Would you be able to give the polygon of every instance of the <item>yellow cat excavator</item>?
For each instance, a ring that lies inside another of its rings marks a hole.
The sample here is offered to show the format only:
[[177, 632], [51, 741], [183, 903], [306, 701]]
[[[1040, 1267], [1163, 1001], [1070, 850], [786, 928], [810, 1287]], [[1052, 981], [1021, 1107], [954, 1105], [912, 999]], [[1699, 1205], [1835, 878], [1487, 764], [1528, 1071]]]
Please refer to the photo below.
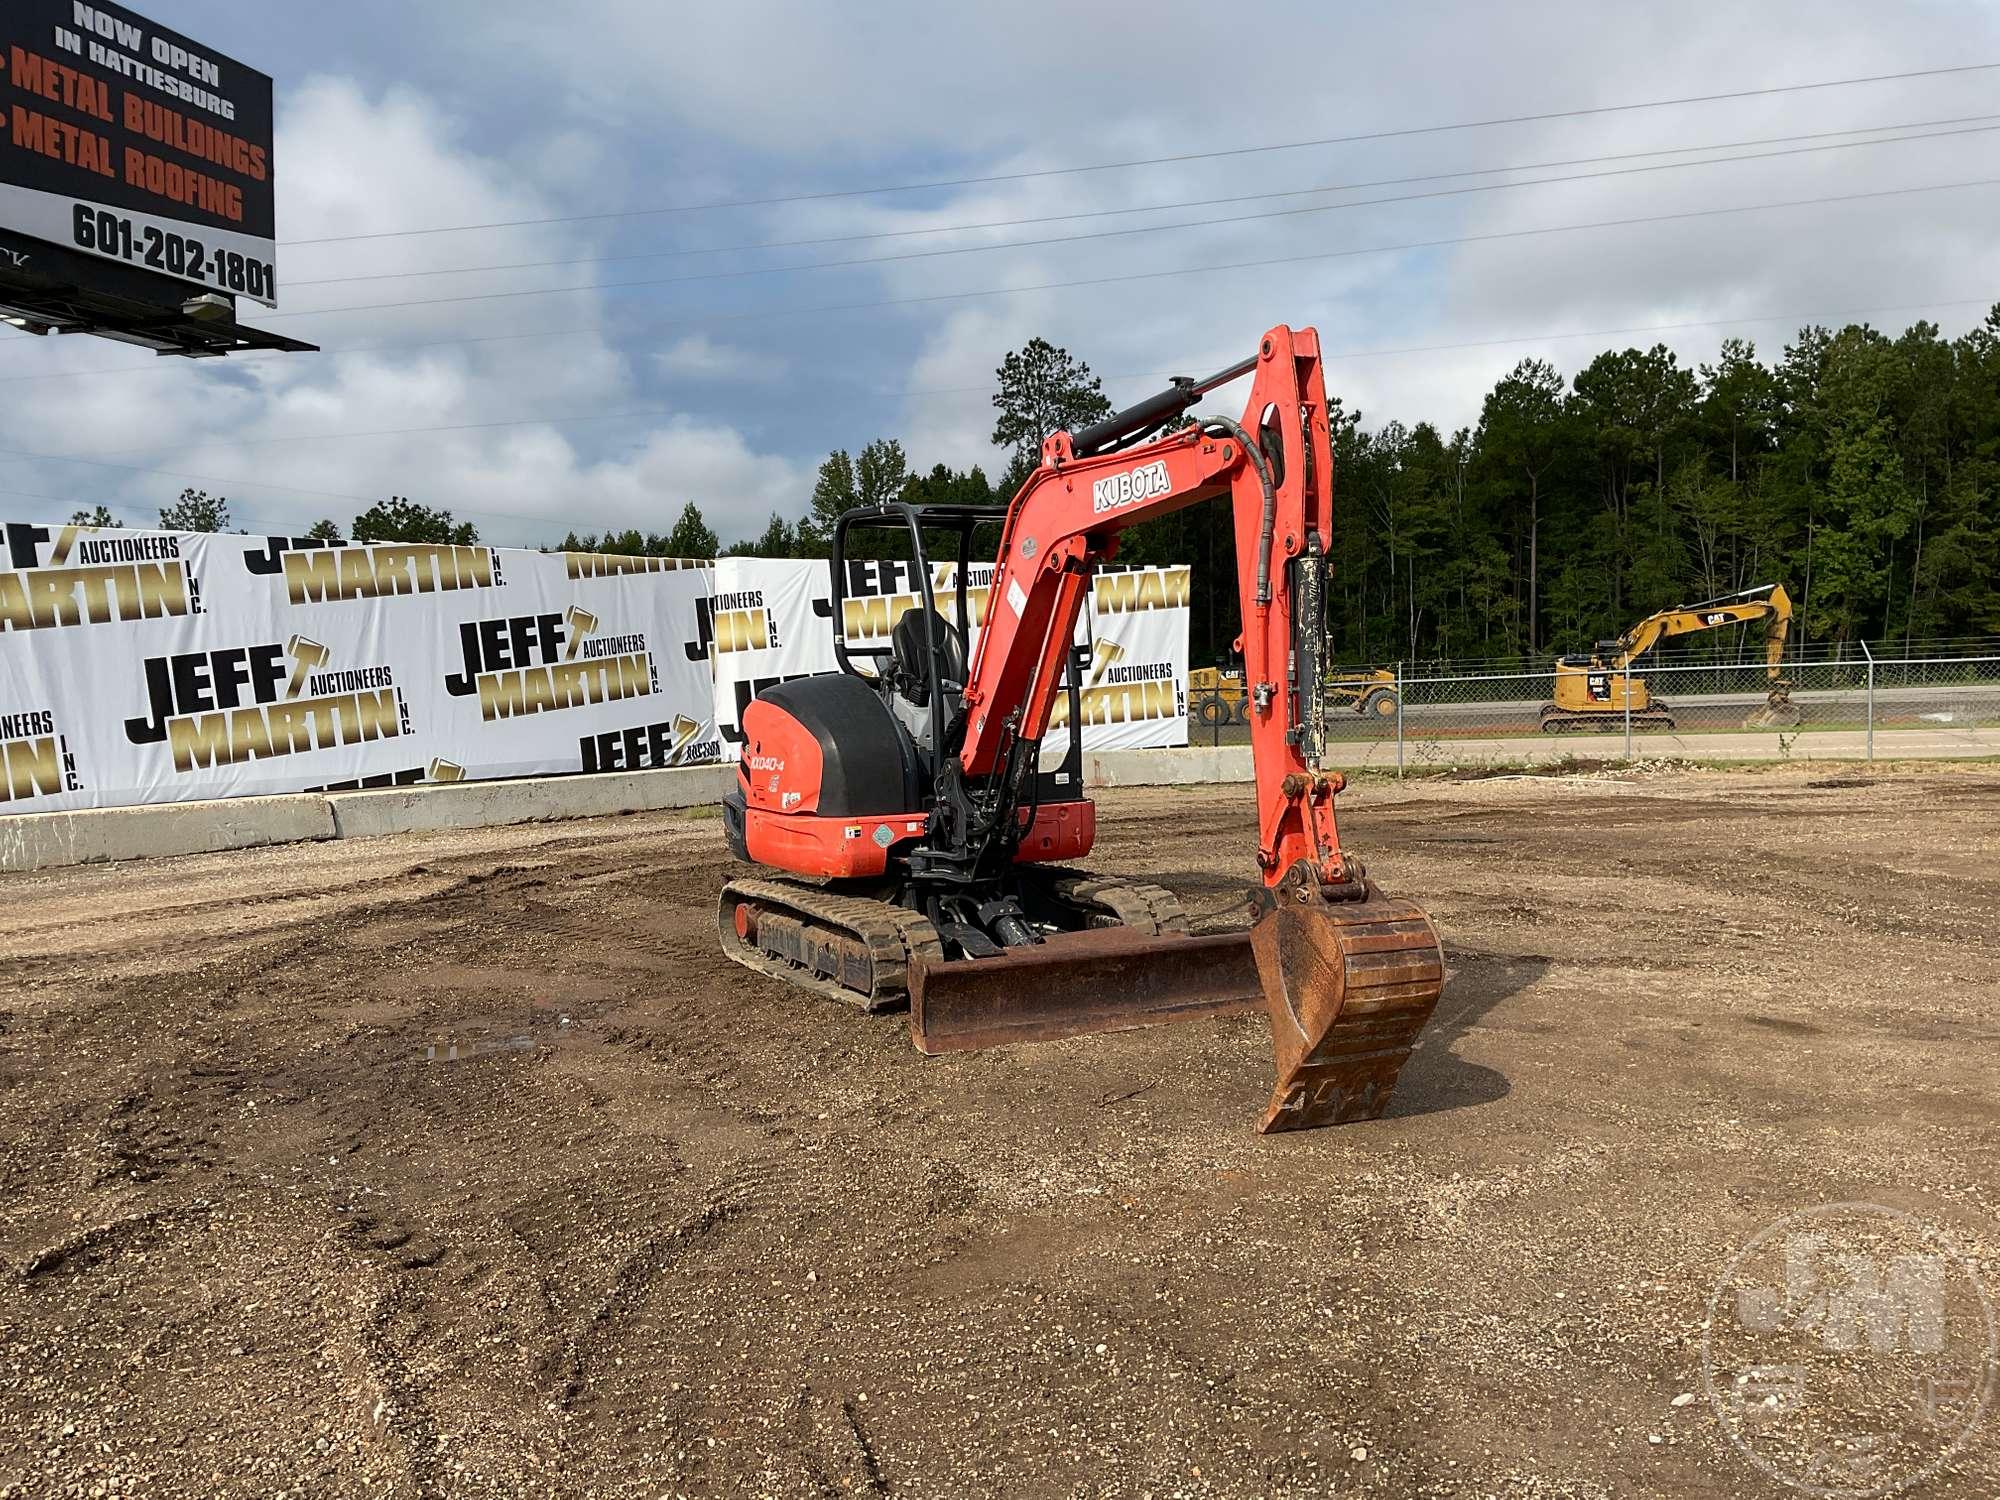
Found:
[[1782, 584], [1760, 586], [1712, 600], [1663, 610], [1638, 623], [1615, 640], [1599, 642], [1593, 654], [1560, 657], [1555, 670], [1554, 699], [1540, 709], [1541, 730], [1549, 734], [1581, 729], [1616, 730], [1629, 721], [1633, 729], [1674, 731], [1677, 722], [1666, 701], [1652, 695], [1645, 679], [1629, 669], [1662, 639], [1761, 620], [1769, 621], [1766, 646], [1768, 692], [1765, 705], [1746, 718], [1744, 728], [1796, 727], [1804, 715], [1790, 700], [1790, 681], [1782, 676], [1782, 660], [1794, 608]]

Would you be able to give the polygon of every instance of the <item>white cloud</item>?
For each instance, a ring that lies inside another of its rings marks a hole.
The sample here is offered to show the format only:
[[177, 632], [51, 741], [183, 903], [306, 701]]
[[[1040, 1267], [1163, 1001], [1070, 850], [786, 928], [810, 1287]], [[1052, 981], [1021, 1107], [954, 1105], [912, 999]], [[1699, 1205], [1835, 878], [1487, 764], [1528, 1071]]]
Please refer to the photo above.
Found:
[[666, 375], [679, 379], [767, 382], [780, 378], [786, 362], [769, 358], [752, 351], [721, 343], [700, 332], [679, 338], [652, 357], [658, 367]]
[[[458, 510], [504, 540], [537, 541], [572, 524], [664, 526], [693, 497], [726, 537], [800, 509], [825, 449], [900, 434], [914, 462], [999, 465], [987, 390], [1000, 357], [1039, 333], [1089, 361], [1117, 403], [1228, 363], [1274, 322], [1317, 325], [1329, 355], [1328, 386], [1369, 419], [1470, 423], [1490, 383], [1523, 356], [1544, 355], [1569, 374], [1602, 348], [1654, 336], [1560, 333], [1784, 314], [1787, 320], [1660, 333], [1692, 365], [1737, 333], [1773, 353], [1803, 319], [1874, 306], [1989, 294], [2000, 190], [1988, 188], [1353, 256], [1339, 251], [1991, 176], [1992, 134], [927, 258], [921, 252], [1250, 214], [1313, 200], [1250, 201], [946, 234], [908, 232], [1073, 214], [1985, 112], [1993, 74], [1974, 74], [1061, 176], [1019, 176], [1040, 169], [1897, 71], [1999, 56], [2000, 12], [1944, 0], [1887, 8], [1854, 0], [1644, 11], [1557, 0], [1531, 13], [1506, 7], [1344, 9], [1292, 0], [1219, 24], [1212, 9], [1175, 0], [1146, 14], [1038, 0], [986, 11], [890, 2], [856, 9], [770, 0], [670, 13], [640, 0], [607, 0], [587, 13], [484, 6], [455, 42], [453, 90], [482, 121], [477, 150], [431, 98], [329, 78], [281, 84], [281, 227], [289, 238], [836, 191], [872, 183], [984, 176], [1006, 179], [925, 193], [813, 198], [741, 209], [285, 248], [285, 311], [893, 255], [870, 266], [275, 321], [328, 353], [191, 370], [78, 338], [0, 358], [0, 370], [134, 368], [131, 379], [8, 386], [0, 443], [239, 477], [256, 526], [352, 515], [355, 501], [256, 490], [248, 480], [372, 497], [394, 490]], [[180, 483], [101, 470], [1, 465], [0, 483], [153, 506]], [[658, 252], [665, 259], [313, 286], [318, 277]], [[550, 81], [532, 123], [513, 106], [523, 57]], [[329, 441], [265, 442], [280, 435], [417, 426], [460, 429]], [[896, 236], [766, 252], [716, 248], [858, 234]], [[1207, 274], [1153, 275], [1245, 260], [1283, 263]], [[1984, 313], [1968, 306], [1935, 313], [1954, 332]], [[380, 77], [380, 58], [340, 57], [341, 68]], [[435, 342], [439, 348], [363, 352], [370, 344]]]
[[[524, 309], [476, 303], [320, 318], [267, 317], [269, 326], [323, 343], [323, 352], [200, 366], [121, 357], [130, 374], [26, 385], [0, 416], [0, 444], [169, 472], [149, 474], [81, 465], [12, 466], [24, 489], [75, 497], [75, 506], [107, 500], [131, 520], [144, 520], [188, 484], [229, 495], [236, 523], [263, 530], [300, 530], [324, 514], [345, 523], [374, 500], [401, 493], [474, 520], [488, 538], [527, 545], [556, 540], [567, 527], [668, 526], [688, 499], [698, 500], [724, 537], [760, 529], [771, 508], [801, 511], [808, 486], [785, 456], [757, 452], [730, 426], [679, 412], [653, 414], [631, 362], [611, 340], [607, 309], [590, 293]], [[552, 217], [559, 207], [506, 167], [467, 148], [435, 104], [403, 88], [375, 98], [347, 79], [321, 78], [289, 91], [278, 144], [282, 239], [361, 234], [422, 224]], [[464, 234], [284, 248], [280, 261], [289, 279], [459, 265], [479, 253]], [[491, 273], [476, 281], [393, 280], [310, 287], [283, 296], [281, 313], [530, 284], [529, 273]], [[509, 233], [504, 259], [588, 257], [597, 247], [573, 226], [551, 225]], [[95, 340], [56, 350], [73, 370], [120, 366], [121, 352]], [[367, 352], [370, 345], [479, 339], [523, 329], [566, 329], [564, 336]], [[675, 350], [715, 374], [733, 352], [703, 340], [685, 340]], [[53, 516], [72, 507], [16, 499], [6, 508]]]

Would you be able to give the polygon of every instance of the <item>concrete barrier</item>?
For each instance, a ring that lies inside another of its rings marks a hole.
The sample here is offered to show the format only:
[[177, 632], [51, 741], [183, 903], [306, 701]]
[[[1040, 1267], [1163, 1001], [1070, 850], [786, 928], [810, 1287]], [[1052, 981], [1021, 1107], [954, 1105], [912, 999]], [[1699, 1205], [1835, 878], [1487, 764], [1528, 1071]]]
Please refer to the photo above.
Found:
[[734, 764], [650, 771], [618, 772], [539, 779], [476, 781], [337, 793], [328, 797], [338, 838], [352, 838], [599, 816], [718, 803], [735, 779]]
[[[1770, 762], [1865, 762], [1869, 747], [1866, 732], [1859, 730], [1810, 730], [1800, 733], [1754, 732], [1687, 734], [1633, 734], [1630, 758], [1637, 760], [1667, 759], [1727, 763]], [[1404, 765], [1413, 772], [1498, 764], [1538, 764], [1571, 759], [1625, 759], [1627, 742], [1620, 732], [1599, 732], [1500, 738], [1410, 737], [1404, 743]], [[1873, 739], [1877, 761], [2000, 757], [2000, 729], [1878, 730]], [[1327, 764], [1347, 769], [1394, 770], [1397, 764], [1397, 744], [1393, 739], [1369, 742], [1335, 742], [1328, 747]]]
[[[0, 817], [0, 872], [308, 841], [493, 826], [716, 804], [734, 781], [734, 765], [707, 766], [549, 778], [448, 783], [326, 794], [302, 794]], [[1255, 776], [1248, 744], [1094, 752], [1084, 755], [1084, 782], [1092, 788], [1252, 782]], [[1787, 743], [1772, 735], [1634, 736], [1634, 756], [1716, 759], [1859, 760], [1866, 748], [1858, 732], [1800, 736]], [[1564, 736], [1524, 739], [1409, 741], [1405, 752], [1412, 769], [1585, 755], [1622, 756], [1623, 736]], [[2000, 733], [1973, 731], [1938, 734], [1904, 731], [1877, 735], [1876, 753], [1882, 759], [2000, 754]], [[1330, 765], [1394, 767], [1394, 742], [1331, 747]]]
[[[733, 764], [662, 770], [434, 784], [322, 794], [302, 794], [0, 817], [0, 870], [31, 870], [93, 862], [191, 854], [309, 840], [347, 839], [604, 816], [718, 803], [735, 779]], [[1096, 752], [1085, 756], [1085, 783], [1092, 788], [1251, 781], [1253, 774], [1248, 746]]]
[[717, 803], [734, 779], [734, 766], [711, 766], [553, 778], [448, 783], [329, 794], [293, 794], [0, 817], [0, 871], [28, 871], [89, 863], [203, 853], [287, 843], [600, 816]]
[[0, 870], [23, 871], [81, 864], [206, 852], [337, 837], [334, 818], [326, 797], [310, 793], [19, 815], [0, 819]]
[[1168, 748], [1086, 752], [1083, 758], [1083, 777], [1087, 788], [1249, 782], [1255, 780], [1251, 748], [1246, 744], [1232, 746]]

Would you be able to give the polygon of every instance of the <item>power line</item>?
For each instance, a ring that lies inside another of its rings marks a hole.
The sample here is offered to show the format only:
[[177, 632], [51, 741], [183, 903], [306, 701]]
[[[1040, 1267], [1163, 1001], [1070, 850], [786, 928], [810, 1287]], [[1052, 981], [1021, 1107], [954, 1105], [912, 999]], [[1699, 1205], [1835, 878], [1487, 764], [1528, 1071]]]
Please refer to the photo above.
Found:
[[[88, 496], [71, 495], [65, 496], [0, 486], [0, 494], [50, 501], [74, 509], [79, 509], [90, 500]], [[467, 510], [464, 515], [534, 524], [547, 524], [553, 520], [549, 517], [531, 516], [508, 512], [483, 510]], [[343, 492], [302, 491], [302, 493], [323, 495], [332, 498], [341, 498], [372, 506], [379, 503], [381, 497], [348, 496]], [[245, 512], [261, 512], [270, 508], [266, 502], [246, 500], [232, 500], [231, 504], [240, 504]], [[142, 470], [138, 472], [168, 475], [170, 471]], [[156, 525], [142, 524], [134, 529], [159, 529]], [[211, 481], [235, 486], [237, 481], [229, 480]], [[109, 509], [108, 503], [101, 500], [89, 503], [103, 504]], [[170, 477], [202, 477], [172, 475]], [[453, 509], [452, 514], [460, 514], [459, 510]], [[288, 534], [268, 532], [260, 534]]]
[[[1429, 345], [1321, 352], [1328, 362], [1450, 352], [1506, 346], [1525, 347], [1564, 340], [1661, 333], [1769, 322], [1795, 322], [1990, 304], [1997, 299], [1985, 296], [1805, 313], [1795, 312], [1557, 332], [1544, 332]], [[664, 407], [560, 417], [537, 416], [469, 423], [284, 436], [238, 442], [228, 446], [248, 448], [305, 441], [433, 434], [526, 426], [558, 426], [588, 422], [674, 414], [684, 408]], [[244, 485], [372, 505], [379, 497], [271, 483], [246, 476], [220, 476], [121, 463], [75, 454], [47, 454], [0, 447], [12, 461], [69, 463], [238, 488]], [[881, 398], [991, 393], [991, 385], [869, 392]], [[536, 523], [556, 519], [454, 505], [454, 513]], [[1166, 378], [1181, 371], [1105, 372], [1102, 379]], [[1, 492], [55, 500], [63, 498], [9, 489]], [[1226, 359], [1227, 354], [1214, 354], [1208, 360]]]
[[[301, 442], [452, 433], [529, 426], [558, 427], [607, 421], [624, 421], [685, 413], [683, 403], [559, 416], [539, 415], [474, 422], [326, 432], [293, 433], [264, 438], [228, 441], [223, 447], [246, 448]], [[1813, 318], [1813, 314], [1786, 313], [1719, 319], [1523, 335], [1431, 345], [1323, 352], [1324, 360], [1354, 360], [1479, 349], [1584, 338], [1679, 331], [1747, 323], [1778, 322]], [[1978, 297], [1893, 305], [1839, 309], [1815, 315], [1821, 317], [1849, 317], [1947, 307], [1992, 305], [1995, 297]], [[876, 399], [922, 399], [954, 395], [991, 395], [997, 388], [989, 384], [970, 386], [865, 391]], [[1227, 353], [1190, 357], [1179, 369], [1100, 373], [1102, 380], [1167, 379], [1187, 368], [1230, 358]], [[97, 455], [150, 452], [154, 444], [119, 450], [92, 449]], [[82, 455], [46, 454], [37, 457], [54, 461], [81, 459]]]
[[288, 246], [350, 242], [467, 231], [595, 221], [753, 207], [972, 186], [1166, 165], [1320, 147], [1605, 115], [1987, 71], [2000, 68], [1998, 61], [1845, 78], [1654, 100], [1357, 133], [1306, 140], [1117, 161], [909, 183], [633, 209], [296, 239], [279, 242]]
[[372, 304], [359, 304], [274, 315], [265, 322], [372, 311], [395, 310], [633, 288], [644, 288], [859, 267], [1070, 244], [1339, 212], [1351, 209], [1571, 183], [1970, 134], [1990, 133], [2000, 126], [1986, 125], [1873, 140], [1806, 146], [1687, 162], [1673, 162], [1503, 183], [1480, 184], [1330, 204], [1306, 206], [1006, 242], [949, 247], [787, 266], [741, 268], [619, 282], [603, 282], [430, 297]]
[[[1144, 281], [1380, 254], [1393, 253], [1747, 213], [1836, 204], [2000, 185], [1998, 177], [1800, 199], [1684, 211], [1384, 245], [1068, 280], [812, 306], [756, 309], [731, 313], [692, 314], [648, 325], [639, 332], [653, 335], [702, 326], [925, 305]], [[567, 328], [358, 346], [334, 352], [358, 354], [601, 335], [601, 328]], [[143, 373], [128, 368], [72, 373], [67, 377], [40, 374], [0, 378], [0, 382]]]
[[1535, 236], [1679, 221], [1733, 214], [1827, 205], [2000, 184], [2000, 177], [1745, 205], [1740, 205], [1443, 238], [1158, 270], [1009, 287], [989, 288], [805, 308], [765, 309], [723, 314], [701, 314], [662, 326], [736, 322], [796, 315], [920, 305], [1049, 290], [1079, 288], [1243, 269], [1266, 269], [1274, 266], [1501, 241]]
[[125, 464], [76, 456], [39, 454], [17, 449], [0, 447], [0, 453], [19, 460], [64, 462], [178, 479], [235, 486], [248, 485], [254, 489], [276, 490], [323, 498], [344, 499], [370, 506], [380, 500], [381, 496], [362, 496], [349, 493], [289, 485], [242, 476], [217, 476], [138, 465]]
[[[591, 265], [819, 246], [992, 230], [1344, 192], [1482, 176], [1798, 142], [1976, 124], [2000, 120], [2000, 115], [1983, 114], [1767, 137], [1361, 181], [1270, 192], [1177, 200], [1130, 207], [1088, 210], [970, 223], [785, 240], [752, 241], [728, 245], [664, 249], [617, 255], [356, 274], [344, 276], [286, 280], [286, 289], [375, 281]], [[1900, 139], [1927, 139], [1919, 134], [1846, 144], [1851, 145], [1884, 144]], [[1713, 163], [1702, 161], [1666, 165], [1699, 166]]]

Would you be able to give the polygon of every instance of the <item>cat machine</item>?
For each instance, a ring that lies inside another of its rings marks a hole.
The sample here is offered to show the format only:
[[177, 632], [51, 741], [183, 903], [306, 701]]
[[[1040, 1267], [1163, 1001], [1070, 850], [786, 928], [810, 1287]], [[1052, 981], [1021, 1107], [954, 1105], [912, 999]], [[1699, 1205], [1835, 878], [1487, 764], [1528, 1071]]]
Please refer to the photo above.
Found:
[[1766, 620], [1766, 703], [1743, 721], [1746, 728], [1789, 728], [1803, 723], [1803, 714], [1790, 698], [1791, 683], [1782, 675], [1782, 660], [1794, 611], [1784, 585], [1764, 585], [1703, 602], [1662, 610], [1635, 625], [1615, 640], [1599, 642], [1593, 654], [1560, 657], [1555, 670], [1554, 697], [1540, 711], [1541, 730], [1546, 733], [1621, 729], [1629, 719], [1632, 729], [1671, 732], [1677, 723], [1669, 703], [1651, 693], [1645, 678], [1631, 667], [1663, 639]]

